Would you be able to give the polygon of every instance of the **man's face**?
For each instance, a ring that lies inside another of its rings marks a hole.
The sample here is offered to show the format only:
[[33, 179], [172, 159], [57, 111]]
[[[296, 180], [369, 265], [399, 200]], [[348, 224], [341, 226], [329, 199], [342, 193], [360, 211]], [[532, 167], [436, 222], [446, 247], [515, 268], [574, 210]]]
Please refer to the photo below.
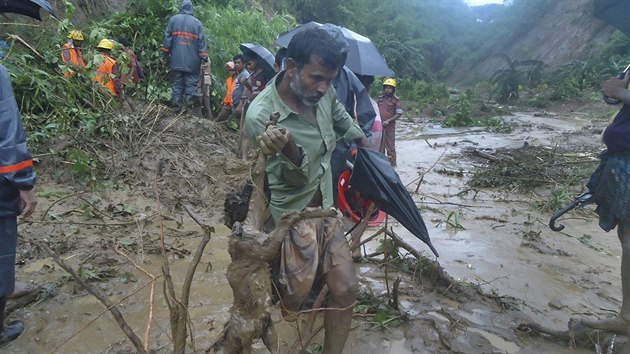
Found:
[[394, 88], [392, 86], [386, 85], [384, 87], [383, 85], [383, 90], [386, 95], [392, 95], [394, 91]]
[[252, 72], [256, 71], [257, 67], [257, 63], [256, 60], [248, 60], [246, 64], [247, 65], [247, 69], [251, 72]]
[[243, 67], [243, 63], [242, 60], [238, 59], [237, 58], [234, 62], [235, 70], [238, 72], [242, 71]]
[[84, 41], [82, 40], [74, 40], [72, 41], [74, 46], [77, 47], [82, 47]]
[[304, 65], [299, 71], [294, 64], [290, 70], [293, 76], [290, 82], [290, 87], [293, 92], [300, 100], [303, 104], [310, 107], [315, 106], [328, 90], [337, 75], [338, 70], [327, 68], [321, 64], [321, 58], [317, 55], [313, 54], [309, 63]]

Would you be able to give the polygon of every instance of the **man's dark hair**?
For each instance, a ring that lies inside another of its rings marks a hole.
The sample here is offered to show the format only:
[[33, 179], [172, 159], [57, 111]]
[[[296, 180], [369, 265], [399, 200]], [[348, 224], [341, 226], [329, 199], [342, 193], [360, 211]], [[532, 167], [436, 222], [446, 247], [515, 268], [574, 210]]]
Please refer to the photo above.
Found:
[[287, 50], [286, 48], [281, 48], [276, 52], [275, 56], [274, 61], [275, 59], [275, 64], [279, 66], [277, 67], [282, 67], [282, 63], [286, 56]]
[[242, 54], [238, 54], [233, 57], [233, 61], [240, 60], [242, 62], [244, 62], [245, 61], [243, 56]]
[[321, 57], [323, 66], [329, 69], [338, 69], [344, 65], [348, 50], [347, 43], [334, 37], [326, 30], [318, 28], [308, 29], [296, 33], [289, 43], [286, 55], [287, 58], [291, 58], [296, 62], [298, 70], [310, 62], [311, 56], [314, 54]]

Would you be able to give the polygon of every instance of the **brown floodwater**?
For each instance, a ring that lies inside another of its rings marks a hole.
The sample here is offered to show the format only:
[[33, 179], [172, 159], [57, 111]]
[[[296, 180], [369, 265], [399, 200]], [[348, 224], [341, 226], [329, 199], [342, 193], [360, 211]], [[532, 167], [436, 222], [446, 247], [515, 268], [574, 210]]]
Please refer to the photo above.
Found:
[[[457, 195], [466, 188], [466, 173], [474, 168], [476, 163], [462, 156], [461, 149], [468, 147], [486, 148], [519, 147], [524, 144], [553, 146], [564, 142], [567, 135], [591, 124], [589, 117], [577, 114], [571, 116], [535, 117], [527, 112], [504, 118], [516, 127], [512, 134], [491, 133], [483, 129], [449, 129], [429, 124], [413, 125], [404, 121], [400, 124], [398, 146], [399, 161], [397, 170], [405, 184], [416, 180], [421, 172], [436, 164], [425, 176], [418, 195], [414, 196], [420, 207], [434, 245], [440, 254], [439, 263], [455, 279], [480, 285], [486, 291], [521, 300], [523, 313], [542, 325], [564, 331], [570, 317], [606, 315], [606, 310], [616, 311], [620, 304], [620, 281], [619, 276], [620, 248], [615, 234], [601, 232], [593, 215], [563, 221], [567, 228], [561, 233], [551, 231], [547, 225], [550, 215], [539, 212], [532, 205], [540, 196], [494, 190]], [[28, 329], [22, 337], [2, 350], [7, 353], [100, 353], [117, 352], [126, 338], [108, 312], [94, 320], [105, 309], [96, 299], [76, 289], [76, 294], [67, 294], [63, 302], [55, 297], [32, 306], [24, 313]], [[517, 339], [505, 321], [478, 304], [466, 304], [444, 298], [429, 304], [410, 296], [401, 296], [400, 305], [410, 318], [408, 327], [381, 331], [353, 331], [346, 353], [424, 353], [428, 347], [414, 331], [424, 325], [413, 320], [415, 316], [429, 316], [439, 323], [449, 323], [441, 309], [452, 311], [470, 323], [468, 331], [485, 339], [499, 353], [592, 353], [593, 350], [571, 350], [565, 346], [532, 340], [525, 343]], [[189, 309], [195, 333], [195, 349], [204, 350], [216, 339], [229, 315], [232, 296], [225, 274], [230, 258], [227, 252], [228, 229], [216, 222], [216, 231], [206, 249], [194, 278]], [[138, 292], [118, 305], [129, 324], [142, 338], [147, 324], [150, 288], [147, 277], [135, 269], [133, 276], [135, 282], [121, 283], [113, 288], [97, 283], [115, 303], [132, 292]], [[170, 352], [170, 334], [167, 308], [159, 280], [156, 284], [150, 347], [165, 353]], [[63, 274], [50, 258], [29, 262], [18, 270], [18, 278], [35, 279], [39, 284]], [[379, 295], [386, 291], [383, 272], [364, 264], [356, 267], [362, 286]], [[282, 322], [276, 310], [274, 314], [283, 349], [296, 338], [293, 324]], [[190, 261], [189, 256], [182, 259], [171, 259], [171, 266], [178, 294]], [[429, 257], [429, 249], [391, 219], [395, 231]], [[161, 257], [148, 254], [142, 264], [151, 274], [160, 275]], [[150, 200], [121, 194], [118, 198], [142, 210], [155, 203]], [[544, 253], [522, 245], [525, 233], [538, 234]], [[79, 249], [63, 257], [76, 268], [87, 255]], [[186, 237], [178, 240], [180, 248], [194, 251], [200, 237]], [[188, 217], [179, 233], [202, 231]], [[463, 229], [457, 229], [447, 223], [448, 214], [456, 215]], [[435, 173], [441, 169], [465, 172], [463, 177]], [[106, 237], [105, 233], [82, 230], [86, 238]], [[151, 234], [158, 235], [157, 224], [146, 227]], [[366, 244], [368, 251], [376, 249], [378, 241]], [[266, 353], [261, 343], [256, 343], [255, 352]], [[166, 227], [178, 228], [173, 222], [166, 221]], [[599, 139], [595, 134], [580, 139]]]

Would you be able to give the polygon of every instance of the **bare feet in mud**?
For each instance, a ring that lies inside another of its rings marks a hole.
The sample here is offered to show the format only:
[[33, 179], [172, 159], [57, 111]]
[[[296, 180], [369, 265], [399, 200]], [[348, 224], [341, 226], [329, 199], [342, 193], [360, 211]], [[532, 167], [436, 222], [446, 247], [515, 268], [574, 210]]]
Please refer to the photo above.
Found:
[[21, 297], [30, 293], [38, 290], [38, 288], [34, 283], [30, 282], [28, 282], [16, 281], [13, 293], [7, 298], [11, 299], [15, 299]]
[[611, 318], [600, 320], [581, 319], [582, 324], [587, 327], [614, 333], [630, 336], [630, 321], [624, 319], [620, 317]]

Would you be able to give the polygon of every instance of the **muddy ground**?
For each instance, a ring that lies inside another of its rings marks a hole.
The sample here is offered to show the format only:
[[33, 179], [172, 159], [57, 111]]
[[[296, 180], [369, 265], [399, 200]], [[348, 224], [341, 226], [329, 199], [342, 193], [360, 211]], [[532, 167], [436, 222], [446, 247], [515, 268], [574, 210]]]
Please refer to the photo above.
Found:
[[[550, 194], [548, 186], [525, 191], [515, 188], [472, 188], [466, 184], [473, 172], [487, 167], [490, 160], [470, 152], [476, 149], [492, 156], [510, 155], [515, 149], [548, 147], [578, 154], [577, 163], [593, 167], [595, 154], [603, 148], [598, 138], [610, 109], [597, 101], [547, 112], [516, 112], [503, 118], [513, 130], [509, 133], [489, 131], [483, 128], [445, 129], [430, 118], [404, 118], [399, 127], [399, 174], [414, 192], [420, 176], [424, 176], [415, 197], [440, 256], [439, 263], [455, 281], [449, 284], [437, 280], [432, 269], [408, 268], [394, 261], [386, 266], [367, 260], [357, 265], [362, 294], [346, 353], [595, 353], [596, 344], [605, 348], [612, 337], [603, 333], [590, 333], [590, 339], [572, 344], [568, 339], [537, 334], [533, 326], [566, 332], [570, 318], [611, 315], [620, 307], [619, 246], [615, 235], [602, 232], [592, 211], [572, 213], [573, 219], [561, 221], [568, 227], [558, 234], [546, 227], [551, 212], [540, 209]], [[107, 293], [140, 338], [145, 338], [148, 314], [152, 314], [149, 348], [164, 354], [171, 350], [168, 312], [162, 293], [162, 279], [156, 280], [154, 308], [150, 311], [150, 279], [115, 250], [116, 246], [152, 275], [161, 276], [159, 237], [163, 231], [176, 284], [179, 288], [201, 235], [201, 229], [182, 209], [185, 203], [216, 229], [194, 277], [189, 310], [195, 339], [188, 351], [205, 351], [217, 337], [228, 315], [232, 294], [224, 275], [230, 260], [227, 250], [229, 231], [221, 222], [224, 194], [238, 188], [248, 176], [250, 165], [239, 160], [235, 151], [235, 133], [210, 121], [174, 115], [163, 106], [149, 106], [132, 117], [115, 138], [76, 145], [92, 158], [56, 154], [58, 147], [77, 137], [65, 137], [38, 158], [38, 209], [31, 219], [20, 223], [18, 279], [31, 280], [44, 288], [36, 301], [13, 312], [12, 317], [24, 319], [28, 330], [22, 337], [2, 350], [11, 353], [133, 353], [133, 347], [102, 305], [90, 295], [37, 246], [44, 241], [93, 285]], [[280, 334], [280, 346], [285, 352], [298, 336], [294, 323], [285, 323], [277, 310], [273, 312]], [[385, 306], [388, 293], [398, 275], [401, 279], [398, 313]], [[395, 232], [431, 259], [430, 250], [390, 219]], [[623, 353], [624, 339], [616, 336], [614, 353]], [[373, 253], [379, 245], [378, 239], [366, 244], [365, 253]], [[308, 352], [318, 352], [319, 336]], [[255, 352], [264, 353], [262, 342], [257, 344]], [[413, 258], [401, 249], [401, 258]], [[569, 188], [577, 196], [581, 187]]]

